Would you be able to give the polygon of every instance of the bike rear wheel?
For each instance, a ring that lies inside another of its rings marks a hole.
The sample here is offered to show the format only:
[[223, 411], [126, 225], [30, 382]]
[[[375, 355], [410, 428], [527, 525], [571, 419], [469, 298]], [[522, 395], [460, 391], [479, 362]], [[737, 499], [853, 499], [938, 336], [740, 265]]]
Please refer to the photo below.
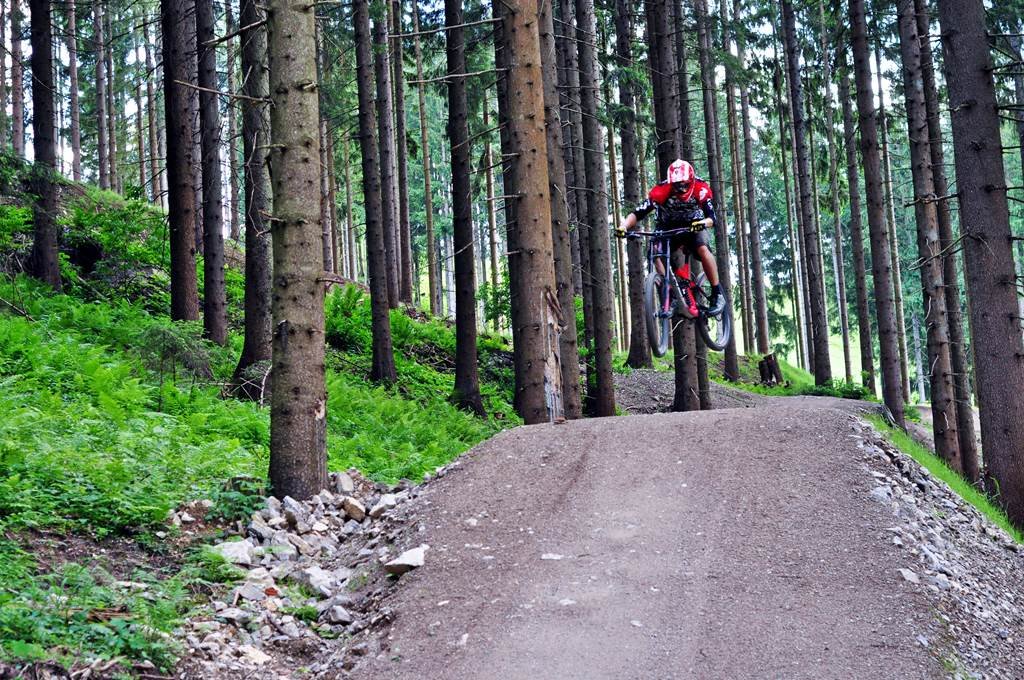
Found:
[[662, 313], [663, 288], [666, 284], [662, 275], [656, 272], [651, 272], [646, 276], [644, 286], [644, 308], [647, 333], [652, 353], [658, 357], [664, 356], [667, 352], [670, 341], [670, 333], [671, 319]]
[[707, 311], [710, 307], [710, 300], [712, 289], [705, 276], [701, 274], [695, 282], [697, 303], [700, 313], [697, 322], [698, 331], [707, 346], [714, 351], [723, 351], [730, 341], [732, 317], [730, 311], [730, 302], [727, 295], [723, 292], [725, 303], [722, 313], [717, 316], [708, 316]]

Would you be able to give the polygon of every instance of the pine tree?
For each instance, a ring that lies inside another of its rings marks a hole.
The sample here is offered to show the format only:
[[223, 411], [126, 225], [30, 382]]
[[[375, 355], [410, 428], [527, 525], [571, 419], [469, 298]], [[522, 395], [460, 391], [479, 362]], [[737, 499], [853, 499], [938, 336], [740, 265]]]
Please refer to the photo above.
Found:
[[991, 142], [1000, 139], [999, 118], [985, 23], [985, 9], [981, 0], [950, 0], [939, 3], [939, 15], [950, 108], [963, 240], [983, 449], [994, 492], [1013, 523], [1024, 527], [1024, 419], [1019, 417], [1024, 410], [1024, 344], [1019, 331], [1017, 297], [1005, 173], [1000, 145]]
[[326, 415], [323, 263], [318, 249], [319, 217], [317, 189], [319, 173], [319, 110], [316, 88], [316, 54], [314, 6], [299, 6], [289, 0], [270, 0], [267, 19], [271, 136], [270, 161], [273, 196], [272, 238], [273, 242], [272, 314], [273, 318], [273, 384], [271, 409], [270, 464], [269, 479], [274, 495], [305, 499], [326, 488]]
[[56, 158], [52, 40], [53, 36], [50, 0], [30, 0], [31, 28], [31, 69], [34, 85], [32, 89], [33, 101], [33, 139], [34, 161], [32, 184], [36, 198], [33, 212], [34, 232], [32, 251], [32, 271], [34, 276], [59, 291], [62, 287], [58, 260], [57, 191], [54, 181]]

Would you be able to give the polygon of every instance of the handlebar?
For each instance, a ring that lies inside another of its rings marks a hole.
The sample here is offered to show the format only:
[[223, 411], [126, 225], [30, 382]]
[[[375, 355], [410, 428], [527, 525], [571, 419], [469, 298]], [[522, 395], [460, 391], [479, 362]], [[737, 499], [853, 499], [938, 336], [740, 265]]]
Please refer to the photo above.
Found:
[[691, 225], [702, 225], [698, 228], [690, 227], [685, 227], [668, 230], [644, 231], [633, 230], [625, 232], [624, 237], [629, 238], [651, 237], [668, 236], [679, 233], [692, 233], [701, 231], [707, 228], [703, 219], [693, 221]]

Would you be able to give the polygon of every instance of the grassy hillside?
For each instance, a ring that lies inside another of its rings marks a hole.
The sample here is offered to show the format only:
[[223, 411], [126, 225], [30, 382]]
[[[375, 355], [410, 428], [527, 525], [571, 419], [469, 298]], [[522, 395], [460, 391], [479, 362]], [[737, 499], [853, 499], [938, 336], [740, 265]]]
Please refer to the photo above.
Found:
[[[56, 659], [67, 663], [95, 656], [169, 667], [176, 652], [166, 633], [204, 591], [202, 584], [230, 578], [230, 571], [177, 539], [166, 521], [171, 510], [196, 498], [214, 501], [209, 516], [225, 522], [244, 515], [263, 493], [268, 460], [269, 412], [259, 404], [227, 398], [225, 388], [239, 355], [243, 280], [235, 269], [227, 275], [232, 336], [226, 348], [204, 341], [199, 324], [169, 321], [166, 231], [162, 216], [145, 203], [73, 185], [64, 192], [61, 265], [66, 294], [55, 294], [18, 273], [30, 248], [31, 214], [15, 196], [0, 208], [0, 414], [0, 598], [0, 660]], [[488, 418], [477, 418], [447, 403], [453, 384], [454, 331], [442, 321], [416, 318], [396, 309], [392, 318], [399, 381], [392, 387], [373, 386], [368, 379], [371, 346], [369, 296], [354, 286], [331, 290], [327, 306], [328, 467], [334, 471], [355, 467], [379, 482], [417, 479], [504, 427], [518, 423], [511, 406], [511, 364], [502, 338], [481, 337], [481, 371]], [[90, 565], [88, 550], [124, 545], [140, 557], [135, 568], [119, 574]], [[52, 540], [84, 545], [83, 556], [46, 549]], [[118, 579], [151, 584], [143, 593], [117, 586]], [[17, 189], [16, 176], [5, 184]]]

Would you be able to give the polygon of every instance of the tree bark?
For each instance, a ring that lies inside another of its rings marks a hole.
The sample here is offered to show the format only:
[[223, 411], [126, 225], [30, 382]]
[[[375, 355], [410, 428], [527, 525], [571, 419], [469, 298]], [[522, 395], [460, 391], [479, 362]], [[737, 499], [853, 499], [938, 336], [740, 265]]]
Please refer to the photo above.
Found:
[[796, 135], [796, 151], [800, 188], [799, 204], [804, 228], [803, 253], [807, 269], [810, 306], [809, 313], [812, 318], [814, 366], [815, 381], [817, 385], [827, 385], [832, 378], [829, 350], [829, 332], [824, 295], [822, 257], [814, 215], [817, 208], [812, 202], [810, 154], [806, 137], [807, 123], [804, 118], [803, 94], [800, 74], [795, 15], [790, 0], [782, 0], [785, 49], [793, 113], [793, 122]]
[[952, 125], [963, 241], [979, 407], [981, 416], [982, 444], [988, 473], [995, 482], [998, 502], [1006, 509], [1009, 519], [1018, 526], [1024, 526], [1024, 420], [1019, 416], [1024, 410], [1024, 347], [1018, 324], [1017, 297], [1005, 173], [1000, 145], [1000, 124], [985, 23], [985, 12], [982, 0], [955, 0], [938, 5]]
[[575, 313], [572, 264], [564, 159], [559, 150], [561, 124], [557, 86], [557, 63], [552, 4], [552, 0], [537, 0], [544, 95], [545, 128], [548, 152], [547, 157], [548, 181], [552, 219], [552, 252], [558, 301], [565, 317], [559, 337], [559, 348], [563, 409], [566, 418], [573, 419], [582, 417], [579, 358]]
[[672, 32], [674, 27], [671, 19], [670, 0], [650, 0], [647, 4], [647, 29], [649, 45], [649, 56], [655, 125], [656, 154], [659, 173], [667, 171], [669, 166], [678, 156], [677, 142], [679, 134], [678, 112], [674, 95], [674, 80], [671, 76], [676, 65], [673, 53]]
[[205, 0], [194, 0], [198, 47], [198, 73], [200, 120], [202, 154], [204, 269], [203, 321], [205, 335], [218, 345], [226, 345], [227, 339], [226, 296], [224, 277], [223, 210], [220, 156], [221, 146], [221, 126], [218, 77], [215, 48], [211, 45], [215, 38], [213, 5]]
[[[165, 113], [168, 141], [167, 146], [168, 206], [171, 276], [171, 318], [175, 320], [197, 320], [199, 315], [195, 262], [195, 189], [192, 170], [195, 163], [191, 113], [187, 88], [180, 83], [189, 81], [190, 73], [188, 35], [194, 25], [189, 0], [161, 0], [165, 94]], [[101, 129], [105, 115], [99, 115]], [[97, 0], [93, 8], [100, 7]], [[100, 93], [97, 100], [104, 99]], [[105, 166], [101, 159], [100, 168]]]
[[508, 69], [498, 85], [499, 121], [502, 125], [502, 150], [508, 159], [503, 174], [506, 199], [506, 222], [513, 309], [512, 316], [517, 409], [527, 424], [546, 422], [562, 416], [559, 394], [546, 390], [545, 382], [560, 375], [559, 345], [551, 335], [556, 332], [549, 310], [552, 302], [557, 302], [551, 240], [551, 207], [546, 156], [547, 144], [544, 126], [544, 98], [536, 0], [494, 0], [493, 10], [498, 22], [495, 33], [496, 67]]
[[271, 133], [271, 178], [273, 190], [272, 238], [273, 242], [273, 386], [271, 406], [270, 482], [274, 495], [305, 499], [326, 488], [326, 414], [323, 268], [318, 246], [319, 110], [316, 83], [316, 51], [314, 6], [300, 6], [288, 0], [270, 0], [267, 20]]
[[908, 129], [914, 190], [914, 205], [917, 228], [918, 253], [922, 265], [920, 269], [925, 311], [928, 363], [930, 368], [931, 404], [935, 451], [955, 472], [964, 473], [958, 443], [955, 389], [951, 361], [941, 243], [936, 206], [933, 200], [936, 196], [931, 165], [931, 156], [921, 59], [921, 46], [913, 0], [899, 0], [898, 17]]
[[[228, 181], [229, 189], [228, 210], [230, 229], [230, 238], [237, 243], [241, 236], [241, 222], [239, 216], [239, 188], [238, 137], [236, 101], [233, 97], [229, 97], [227, 102], [228, 132], [227, 148], [229, 177]], [[229, 94], [234, 95], [236, 91], [235, 59], [236, 55], [235, 40], [231, 38], [226, 43], [226, 55], [227, 89]], [[224, 2], [226, 30], [229, 35], [237, 30], [233, 12], [233, 0]]]
[[[497, 217], [497, 210], [495, 194], [494, 169], [495, 163], [492, 149], [491, 134], [484, 134], [484, 144], [485, 180], [487, 208], [488, 234], [488, 240], [490, 259], [490, 284], [492, 291], [492, 299], [497, 295], [499, 280]], [[483, 124], [485, 130], [489, 130], [491, 125], [489, 102], [485, 96], [483, 104]], [[499, 332], [501, 327], [501, 319], [496, 310], [493, 319], [493, 328], [495, 332]], [[561, 202], [565, 201], [563, 180]], [[579, 377], [577, 368], [577, 382]]]
[[350, 164], [349, 140], [346, 136], [341, 143], [343, 155], [342, 160], [344, 171], [346, 207], [347, 275], [354, 280], [361, 280], [361, 264], [362, 260], [359, 255], [355, 238], [355, 231]]
[[[67, 0], [66, 8], [67, 18], [67, 28], [66, 43], [69, 55], [69, 64], [68, 69], [70, 88], [70, 130], [72, 154], [72, 177], [75, 182], [80, 182], [82, 178], [81, 167], [81, 143], [80, 118], [78, 63], [78, 49], [76, 5], [75, 0]], [[0, 100], [0, 105], [6, 106], [5, 95]], [[0, 71], [0, 80], [4, 77]]]
[[385, 245], [381, 179], [374, 116], [374, 63], [371, 44], [369, 16], [369, 0], [354, 0], [354, 20], [359, 108], [358, 114], [360, 147], [362, 158], [363, 190], [366, 221], [366, 253], [371, 301], [372, 333], [373, 337], [371, 379], [377, 382], [394, 383], [397, 378], [392, 345], [389, 314], [390, 300]]
[[[759, 354], [768, 354], [771, 350], [771, 334], [769, 325], [759, 221], [757, 211], [754, 171], [753, 142], [749, 111], [749, 95], [747, 82], [743, 81], [740, 91], [740, 102], [743, 131], [746, 191], [747, 201], [746, 205], [749, 227], [750, 276], [752, 284], [752, 301], [754, 316], [756, 320], [756, 349]], [[739, 42], [739, 57], [741, 68], [745, 63], [744, 43], [742, 38]]]
[[[640, 202], [641, 198], [635, 113], [634, 106], [636, 84], [628, 70], [632, 65], [632, 28], [630, 20], [630, 4], [625, 0], [616, 0], [615, 22], [616, 36], [616, 59], [618, 76], [619, 112], [617, 123], [620, 133], [623, 182], [623, 199], [629, 211]], [[626, 245], [628, 268], [628, 281], [630, 320], [629, 352], [625, 363], [632, 368], [649, 368], [652, 364], [643, 311], [643, 294], [644, 260], [639, 240], [630, 239]]]
[[138, 36], [133, 32], [132, 54], [136, 60], [135, 69], [135, 75], [137, 79], [134, 89], [136, 110], [135, 115], [135, 127], [139, 185], [139, 190], [144, 195], [147, 182], [147, 160], [145, 150], [144, 119], [145, 111], [142, 104], [143, 96], [143, 81], [146, 77], [141, 72], [141, 66], [144, 62], [140, 50]]
[[611, 269], [609, 243], [608, 206], [604, 162], [602, 132], [598, 116], [597, 54], [593, 41], [597, 33], [593, 0], [576, 0], [578, 49], [579, 53], [581, 106], [583, 121], [586, 186], [591, 193], [587, 202], [589, 270], [592, 281], [594, 346], [593, 351], [595, 393], [589, 395], [594, 416], [611, 416], [615, 414], [614, 386], [612, 368], [612, 327], [613, 319]]
[[466, 87], [466, 49], [463, 27], [462, 0], [445, 0], [445, 13], [447, 60], [448, 121], [447, 130], [451, 151], [455, 285], [456, 289], [456, 330], [455, 377], [452, 401], [459, 406], [482, 416], [484, 411], [480, 393], [477, 365], [476, 330], [476, 309], [472, 207], [470, 144]]
[[[722, 177], [722, 155], [719, 143], [719, 134], [714, 67], [711, 54], [713, 42], [707, 11], [707, 0], [698, 0], [695, 4], [698, 19], [699, 53], [703, 92], [706, 147], [709, 151], [709, 170], [712, 193], [716, 201], [724, 201]], [[720, 205], [715, 236], [715, 254], [720, 281], [727, 294], [731, 297], [730, 253], [725, 205]], [[735, 333], [733, 333], [725, 350], [724, 375], [727, 380], [735, 381], [739, 380], [739, 372]], [[723, 314], [733, 315], [732, 305], [728, 304]]]
[[[405, 87], [403, 66], [404, 60], [402, 38], [393, 38], [393, 77], [395, 128], [397, 147], [398, 243], [400, 254], [399, 298], [404, 302], [411, 303], [413, 299], [413, 264], [408, 187], [408, 170], [407, 159]], [[393, 35], [402, 34], [402, 0], [390, 0], [392, 9]]]
[[[9, 121], [7, 111], [9, 96], [9, 92], [7, 84], [7, 79], [6, 58], [0, 58], [0, 139], [6, 140], [8, 132], [8, 125]], [[7, 9], [5, 0], [0, 0], [0, 45], [7, 45], [7, 28], [8, 18], [10, 15]]]
[[[588, 200], [584, 148], [583, 114], [581, 108], [580, 75], [579, 59], [575, 29], [577, 25], [577, 8], [574, 0], [565, 0], [560, 3], [563, 14], [562, 24], [567, 31], [562, 43], [563, 63], [559, 70], [565, 77], [564, 91], [567, 97], [567, 130], [569, 134], [568, 154], [572, 159], [566, 158], [566, 166], [572, 170], [567, 176], [566, 184], [575, 208], [570, 210], [570, 218], [575, 224], [575, 229], [571, 229], [573, 265], [574, 272], [578, 272], [574, 281], [575, 294], [582, 296], [584, 315], [584, 337], [582, 346], [592, 353], [593, 343], [592, 280], [590, 276], [588, 236], [591, 230], [587, 215]], [[591, 376], [588, 372], [588, 401], [591, 397]], [[588, 36], [586, 40], [593, 41], [596, 36]]]
[[[980, 479], [979, 459], [973, 410], [960, 299], [960, 289], [957, 271], [958, 248], [955, 241], [948, 197], [942, 198], [936, 203], [942, 252], [947, 253], [943, 259], [943, 278], [945, 282], [946, 310], [949, 333], [951, 362], [954, 379], [959, 447], [965, 476], [976, 485]], [[930, 15], [925, 0], [914, 0], [921, 51], [922, 75], [928, 124], [929, 145], [935, 193], [941, 198], [949, 195], [944, 154], [939, 101], [935, 80], [930, 33]]]
[[424, 179], [426, 242], [428, 269], [429, 306], [432, 315], [437, 316], [441, 315], [441, 305], [439, 285], [440, 279], [436, 239], [433, 220], [433, 201], [431, 185], [431, 170], [429, 137], [426, 119], [425, 85], [422, 64], [422, 50], [419, 34], [420, 28], [418, 2], [413, 2], [414, 32], [414, 46], [417, 77], [418, 104], [421, 139], [421, 149]]
[[[108, 146], [107, 157], [109, 168], [108, 172], [111, 190], [121, 191], [121, 186], [117, 164], [117, 127], [116, 123], [117, 111], [114, 94], [114, 86], [115, 78], [112, 49], [109, 43], [113, 41], [114, 34], [112, 28], [113, 22], [109, 7], [103, 13], [104, 28], [107, 44], [104, 45], [103, 54], [106, 65], [105, 93], [106, 91], [107, 139]], [[192, 22], [196, 18], [192, 17]], [[190, 35], [194, 39], [195, 35]]]
[[693, 161], [693, 133], [690, 110], [690, 93], [686, 37], [691, 32], [687, 28], [685, 21], [687, 14], [687, 9], [681, 0], [673, 0], [674, 4], [673, 16], [675, 24], [675, 47], [677, 88], [679, 100], [680, 136], [680, 151], [684, 159]]
[[398, 236], [396, 182], [395, 178], [396, 166], [392, 93], [388, 44], [388, 24], [386, 16], [374, 18], [373, 31], [374, 53], [374, 67], [376, 82], [376, 110], [378, 129], [379, 160], [381, 179], [381, 201], [386, 264], [386, 274], [389, 308], [398, 308], [400, 300], [400, 257]]
[[904, 428], [904, 403], [899, 363], [899, 351], [892, 272], [882, 187], [882, 167], [878, 144], [878, 130], [875, 112], [864, 0], [850, 0], [849, 9], [859, 123], [861, 156], [864, 173], [874, 289], [879, 341], [883, 399], [897, 424]]
[[880, 52], [880, 38], [877, 39], [874, 51], [879, 102], [878, 113], [882, 160], [884, 197], [888, 227], [889, 247], [892, 265], [900, 357], [900, 368], [904, 401], [909, 403], [911, 396], [909, 373], [909, 362], [903, 298], [902, 277], [899, 249], [899, 242], [895, 214], [895, 196], [888, 140], [888, 120], [884, 103], [885, 93], [882, 76], [882, 68]]
[[11, 0], [10, 16], [11, 24], [11, 55], [12, 65], [11, 69], [12, 139], [13, 149], [16, 156], [25, 157], [25, 117], [23, 49], [23, 32], [21, 0]]
[[[844, 70], [840, 73], [839, 96], [843, 111], [844, 145], [846, 156], [846, 168], [849, 191], [850, 213], [849, 229], [852, 248], [853, 268], [855, 272], [855, 289], [861, 365], [861, 382], [872, 394], [876, 394], [875, 374], [872, 333], [867, 286], [867, 266], [864, 248], [860, 191], [856, 150], [856, 132], [852, 106], [850, 98], [849, 76]], [[840, 50], [840, 56], [845, 61], [845, 51]]]
[[332, 258], [332, 273], [339, 274], [342, 268], [340, 263], [344, 258], [339, 241], [336, 169], [334, 153], [334, 133], [332, 129], [328, 128], [326, 136], [328, 180], [329, 187], [328, 198], [328, 215], [331, 226]]
[[159, 140], [155, 81], [157, 77], [152, 55], [152, 51], [148, 27], [143, 25], [143, 30], [146, 74], [148, 132], [150, 148], [150, 196], [152, 201], [162, 203], [164, 199], [163, 185], [165, 180], [165, 175], [160, 169], [159, 163], [163, 160], [159, 149], [160, 144]]
[[[106, 89], [106, 62], [104, 57], [105, 45], [102, 12], [102, 5], [100, 0], [93, 0], [93, 31], [94, 35], [96, 111], [98, 165], [99, 185], [101, 189], [110, 189], [107, 134]], [[14, 8], [20, 0], [12, 0], [12, 13]], [[12, 90], [17, 91], [16, 81]], [[12, 68], [12, 77], [14, 72]]]
[[267, 373], [261, 381], [249, 374], [251, 366], [270, 360], [272, 355], [271, 278], [271, 239], [266, 217], [271, 210], [271, 190], [268, 161], [269, 129], [270, 125], [268, 106], [262, 102], [270, 96], [266, 61], [267, 49], [267, 33], [264, 25], [265, 15], [257, 0], [241, 0], [239, 21], [245, 28], [241, 35], [242, 94], [247, 98], [241, 101], [244, 168], [245, 264], [244, 325], [243, 347], [233, 380], [240, 394], [251, 400], [262, 401]]
[[52, 27], [50, 0], [30, 0], [29, 6], [31, 15], [31, 68], [34, 84], [32, 88], [33, 102], [33, 139], [34, 161], [32, 180], [33, 192], [36, 196], [33, 208], [34, 234], [32, 250], [32, 274], [59, 292], [62, 289], [58, 259], [57, 201], [54, 181], [56, 158], [53, 82]]

